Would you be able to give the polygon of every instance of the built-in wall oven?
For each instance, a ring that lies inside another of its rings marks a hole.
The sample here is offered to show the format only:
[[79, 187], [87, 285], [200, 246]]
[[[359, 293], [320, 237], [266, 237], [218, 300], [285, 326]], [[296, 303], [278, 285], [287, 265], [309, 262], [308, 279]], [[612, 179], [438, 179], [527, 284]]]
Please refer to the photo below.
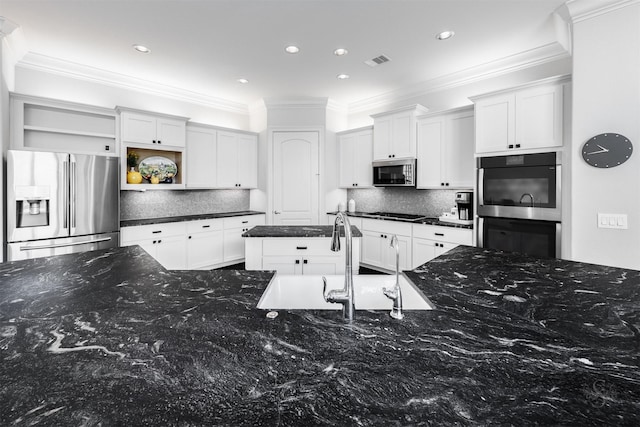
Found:
[[525, 253], [538, 256], [559, 257], [561, 242], [561, 158], [558, 152], [485, 157], [478, 158], [478, 196], [477, 200], [478, 228], [478, 245], [482, 247]]

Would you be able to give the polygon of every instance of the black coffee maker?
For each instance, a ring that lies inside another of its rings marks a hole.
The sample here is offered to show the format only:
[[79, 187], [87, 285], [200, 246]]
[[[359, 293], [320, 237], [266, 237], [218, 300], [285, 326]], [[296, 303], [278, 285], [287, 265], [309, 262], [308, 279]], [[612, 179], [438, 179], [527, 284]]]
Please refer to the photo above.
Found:
[[473, 192], [457, 192], [455, 196], [455, 200], [457, 208], [457, 219], [462, 220], [473, 220]]

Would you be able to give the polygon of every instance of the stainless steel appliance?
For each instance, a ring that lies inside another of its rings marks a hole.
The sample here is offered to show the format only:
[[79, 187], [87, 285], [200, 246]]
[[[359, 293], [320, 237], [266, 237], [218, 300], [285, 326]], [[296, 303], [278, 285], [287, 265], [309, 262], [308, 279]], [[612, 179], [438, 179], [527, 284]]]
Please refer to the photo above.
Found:
[[394, 160], [375, 161], [372, 163], [373, 167], [373, 184], [378, 187], [395, 186], [402, 186], [415, 187], [416, 183], [416, 159], [398, 159]]
[[560, 152], [488, 157], [478, 158], [478, 205], [477, 212], [479, 216], [503, 217], [557, 221], [561, 221], [561, 175]]
[[477, 213], [478, 217], [477, 238], [478, 246], [483, 247], [524, 253], [537, 256], [552, 257], [561, 257], [561, 163], [560, 152], [541, 153], [478, 158], [478, 182]]
[[473, 192], [457, 192], [455, 195], [455, 199], [457, 210], [457, 219], [460, 220], [469, 221], [473, 220]]
[[58, 153], [9, 150], [7, 156], [7, 260], [9, 261], [93, 250], [119, 246], [119, 201], [118, 158], [111, 157]]

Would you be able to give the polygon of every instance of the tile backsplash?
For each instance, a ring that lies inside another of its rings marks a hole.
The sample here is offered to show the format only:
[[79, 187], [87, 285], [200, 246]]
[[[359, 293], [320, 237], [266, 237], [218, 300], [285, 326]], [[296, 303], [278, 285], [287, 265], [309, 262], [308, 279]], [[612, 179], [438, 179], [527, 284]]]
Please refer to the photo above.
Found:
[[125, 220], [155, 218], [228, 212], [250, 210], [250, 192], [246, 190], [169, 190], [165, 191], [148, 191], [144, 192], [130, 191], [120, 191], [120, 219]]
[[347, 190], [347, 200], [354, 199], [357, 211], [364, 212], [384, 211], [385, 212], [415, 214], [431, 217], [437, 217], [448, 211], [455, 206], [455, 194], [458, 190], [419, 190], [414, 188], [404, 187], [379, 187], [381, 188], [361, 189], [351, 189]]

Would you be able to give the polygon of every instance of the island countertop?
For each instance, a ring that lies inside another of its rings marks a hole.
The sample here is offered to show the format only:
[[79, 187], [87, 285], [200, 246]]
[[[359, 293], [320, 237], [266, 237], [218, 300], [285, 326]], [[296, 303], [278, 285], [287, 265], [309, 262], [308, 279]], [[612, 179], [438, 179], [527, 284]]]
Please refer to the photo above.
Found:
[[[254, 238], [282, 238], [286, 237], [303, 238], [332, 237], [333, 225], [257, 225], [242, 234], [243, 237]], [[361, 231], [355, 226], [351, 226], [352, 234], [353, 237], [362, 237]], [[339, 227], [340, 236], [344, 238], [344, 226]]]
[[272, 320], [255, 306], [273, 273], [234, 270], [168, 272], [137, 246], [0, 264], [0, 425], [324, 425], [485, 425], [489, 424], [638, 425], [640, 416], [640, 272], [466, 247], [457, 248], [407, 274], [438, 308], [431, 311], [407, 312], [404, 321], [393, 320], [386, 312], [357, 311], [354, 323], [344, 324], [338, 311], [282, 311]]

